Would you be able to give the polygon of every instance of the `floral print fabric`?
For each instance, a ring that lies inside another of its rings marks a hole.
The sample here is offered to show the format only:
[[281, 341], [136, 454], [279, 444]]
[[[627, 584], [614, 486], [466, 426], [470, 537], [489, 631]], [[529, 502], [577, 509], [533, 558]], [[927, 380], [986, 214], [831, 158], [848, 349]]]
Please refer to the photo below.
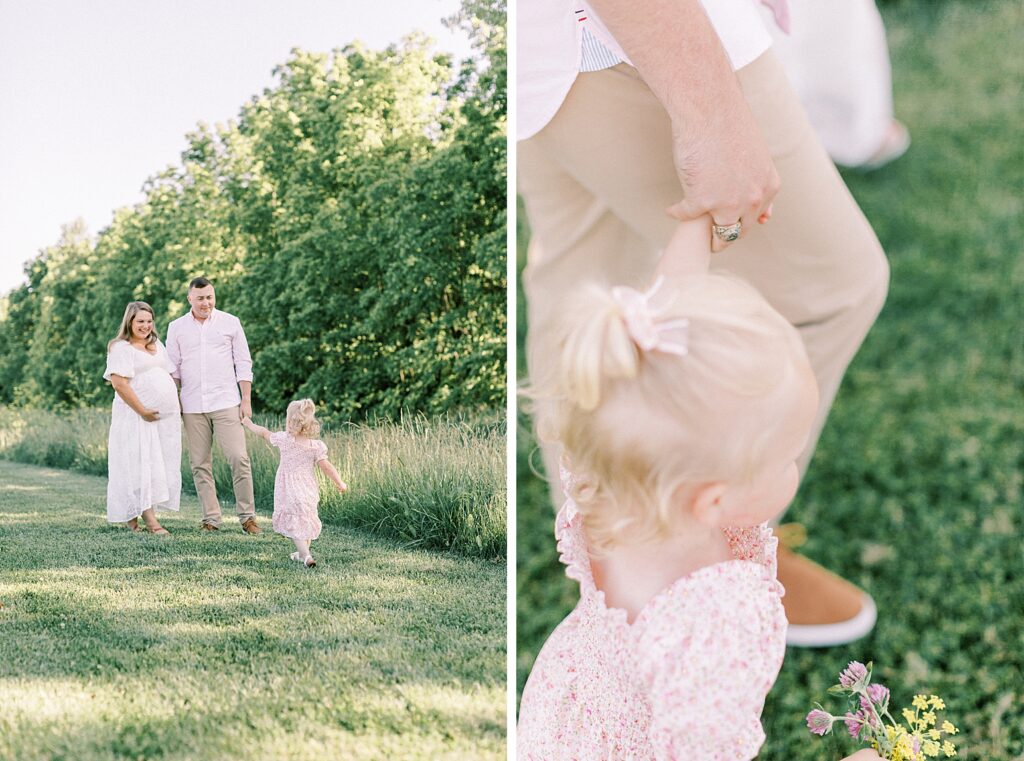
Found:
[[315, 463], [327, 458], [327, 447], [322, 441], [296, 438], [285, 432], [275, 432], [270, 435], [270, 443], [279, 449], [281, 458], [275, 479], [273, 525], [275, 532], [294, 539], [303, 540], [314, 540], [320, 535], [322, 527], [318, 514], [319, 488], [315, 472]]
[[555, 519], [558, 548], [568, 576], [580, 583], [580, 603], [555, 630], [538, 656], [521, 698], [518, 732], [518, 758], [527, 761], [605, 761], [609, 759], [685, 759], [695, 761], [741, 761], [755, 758], [765, 738], [759, 719], [765, 697], [776, 678], [784, 657], [786, 622], [780, 599], [783, 591], [776, 578], [776, 540], [767, 525], [724, 531], [735, 559], [708, 566], [677, 580], [647, 603], [633, 623], [628, 622], [625, 610], [606, 607], [603, 592], [595, 587], [581, 517], [570, 498]]

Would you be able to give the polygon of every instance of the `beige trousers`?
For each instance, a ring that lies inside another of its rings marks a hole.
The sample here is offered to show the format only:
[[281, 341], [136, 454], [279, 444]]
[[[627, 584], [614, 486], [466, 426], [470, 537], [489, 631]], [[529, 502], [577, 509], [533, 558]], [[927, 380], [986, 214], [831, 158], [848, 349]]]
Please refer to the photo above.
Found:
[[213, 445], [214, 437], [228, 461], [233, 475], [233, 487], [238, 518], [242, 523], [255, 516], [253, 479], [238, 406], [207, 413], [187, 413], [182, 415], [188, 445], [190, 465], [197, 492], [203, 508], [203, 523], [219, 527], [222, 518], [213, 475]]
[[[677, 224], [664, 210], [683, 196], [673, 163], [670, 121], [665, 110], [632, 67], [622, 64], [606, 70], [580, 74], [556, 116], [541, 132], [518, 145], [518, 183], [533, 234], [523, 279], [528, 309], [527, 361], [530, 377], [541, 378], [556, 359], [548, 339], [566, 293], [586, 281], [647, 286], [659, 255]], [[810, 441], [798, 464], [805, 471], [843, 374], [883, 304], [888, 288], [888, 264], [876, 237], [814, 133], [771, 50], [737, 73], [744, 95], [767, 140], [782, 183], [773, 205], [773, 216], [766, 225], [748, 224], [746, 236], [712, 258], [712, 268], [734, 272], [754, 285], [776, 309], [800, 330], [820, 387], [821, 403]], [[547, 473], [557, 473], [556, 453], [545, 447]], [[557, 484], [552, 483], [553, 497], [560, 502]]]

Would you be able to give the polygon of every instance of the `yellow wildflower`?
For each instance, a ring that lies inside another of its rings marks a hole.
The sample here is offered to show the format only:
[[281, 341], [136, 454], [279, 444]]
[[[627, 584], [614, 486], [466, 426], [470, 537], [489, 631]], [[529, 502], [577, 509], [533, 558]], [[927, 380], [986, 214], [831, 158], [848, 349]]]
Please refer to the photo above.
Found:
[[908, 725], [913, 726], [916, 720], [916, 716], [914, 712], [909, 709], [906, 708], [902, 709], [902, 714]]
[[945, 709], [945, 704], [943, 700], [935, 695], [931, 695], [929, 701], [933, 708], [940, 710]]
[[936, 722], [936, 714], [932, 711], [928, 711], [923, 713], [921, 717], [922, 723], [926, 726], [933, 726]]
[[944, 721], [941, 727], [942, 731], [948, 734], [952, 735], [957, 733], [958, 729], [948, 721]]
[[943, 745], [943, 751], [946, 757], [952, 757], [957, 755], [955, 747], [951, 742], [947, 740]]
[[933, 728], [928, 731], [927, 734], [930, 739], [935, 740], [940, 739], [941, 733], [939, 730]]
[[938, 743], [933, 741], [925, 740], [922, 745], [922, 749], [925, 755], [929, 757], [936, 757], [939, 755], [940, 747]]
[[912, 705], [916, 708], [922, 710], [926, 710], [928, 707], [928, 701], [925, 695], [915, 695], [912, 701]]

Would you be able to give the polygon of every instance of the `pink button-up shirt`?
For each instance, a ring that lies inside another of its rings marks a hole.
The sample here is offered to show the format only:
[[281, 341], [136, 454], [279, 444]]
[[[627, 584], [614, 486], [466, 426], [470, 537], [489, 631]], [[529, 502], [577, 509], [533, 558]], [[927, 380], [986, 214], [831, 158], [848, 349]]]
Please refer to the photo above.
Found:
[[240, 405], [241, 399], [238, 383], [242, 381], [252, 381], [252, 362], [245, 335], [240, 322], [234, 315], [215, 309], [204, 322], [197, 321], [191, 311], [170, 323], [167, 333], [166, 348], [170, 359], [175, 368], [171, 375], [181, 381], [181, 401], [183, 413], [208, 413]]

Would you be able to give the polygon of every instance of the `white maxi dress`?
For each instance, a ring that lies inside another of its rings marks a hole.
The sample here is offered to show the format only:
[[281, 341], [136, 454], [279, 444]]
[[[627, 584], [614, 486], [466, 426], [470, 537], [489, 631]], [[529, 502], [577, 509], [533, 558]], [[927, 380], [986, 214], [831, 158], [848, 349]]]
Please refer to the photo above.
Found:
[[124, 522], [140, 516], [144, 510], [153, 507], [160, 511], [178, 511], [180, 506], [181, 484], [181, 434], [180, 411], [176, 386], [170, 374], [173, 368], [163, 344], [157, 340], [155, 355], [134, 347], [128, 341], [119, 341], [109, 350], [104, 378], [109, 381], [113, 374], [125, 377], [143, 405], [160, 412], [159, 421], [147, 422], [130, 407], [115, 393], [113, 404], [108, 446], [107, 522]]

